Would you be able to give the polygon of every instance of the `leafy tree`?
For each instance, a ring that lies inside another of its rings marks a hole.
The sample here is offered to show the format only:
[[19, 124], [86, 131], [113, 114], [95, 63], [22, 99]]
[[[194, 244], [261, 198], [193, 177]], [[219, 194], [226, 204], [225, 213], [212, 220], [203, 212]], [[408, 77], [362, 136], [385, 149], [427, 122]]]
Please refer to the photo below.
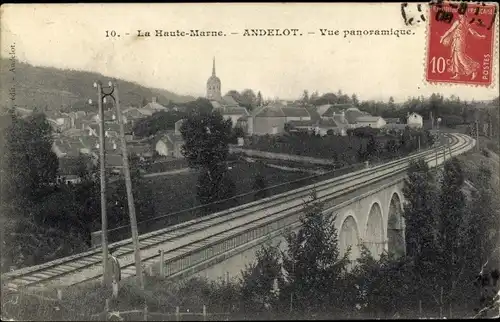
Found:
[[314, 103], [319, 97], [319, 95], [317, 91], [314, 91], [311, 95], [309, 99], [309, 102], [313, 103], [314, 105]]
[[354, 106], [358, 106], [359, 104], [359, 100], [356, 94], [352, 94], [351, 99], [352, 102]]
[[[198, 197], [201, 204], [207, 204], [233, 197], [235, 194], [236, 187], [225, 165], [221, 165], [216, 167], [212, 167], [211, 169], [203, 168], [198, 179], [197, 190]], [[217, 209], [215, 206], [207, 208], [210, 210]]]
[[308, 104], [310, 100], [309, 99], [309, 94], [308, 90], [304, 90], [301, 98], [302, 103], [304, 106]]
[[32, 200], [42, 196], [47, 193], [56, 182], [58, 163], [57, 157], [52, 151], [53, 140], [50, 126], [43, 114], [35, 114], [25, 119], [20, 119], [13, 115], [11, 122], [11, 126], [6, 129], [6, 165], [8, 170], [6, 173], [7, 187], [6, 193], [13, 198], [25, 198]]
[[224, 120], [221, 114], [216, 112], [212, 113], [197, 113], [190, 116], [183, 124], [181, 128], [181, 133], [185, 143], [182, 148], [182, 153], [188, 162], [190, 167], [197, 169], [204, 168], [207, 170], [207, 175], [210, 176], [210, 170], [216, 166], [224, 163], [227, 159], [229, 151], [228, 146], [232, 129], [231, 120]]
[[279, 295], [278, 285], [283, 284], [282, 268], [281, 263], [279, 246], [265, 245], [256, 252], [256, 262], [246, 266], [242, 272], [241, 283], [241, 298], [243, 305], [243, 312], [253, 314], [257, 314], [270, 311], [278, 307]]
[[255, 177], [254, 185], [253, 186], [253, 190], [257, 190], [254, 196], [254, 200], [258, 200], [264, 198], [266, 198], [269, 194], [268, 190], [264, 190], [267, 186], [265, 179], [263, 175], [260, 174]]
[[366, 153], [368, 158], [373, 159], [377, 159], [380, 157], [381, 151], [380, 145], [376, 140], [374, 136], [370, 136], [369, 140], [367, 144]]
[[390, 139], [386, 144], [386, 149], [389, 154], [390, 155], [392, 156], [396, 154], [398, 150], [398, 144], [395, 139]]
[[246, 89], [242, 92], [241, 97], [241, 101], [240, 101], [242, 105], [246, 106], [251, 108], [256, 105], [257, 97], [257, 96], [252, 89]]
[[232, 129], [231, 120], [224, 120], [219, 112], [209, 113], [197, 113], [190, 116], [183, 124], [181, 128], [181, 133], [185, 143], [182, 148], [182, 152], [187, 160], [190, 167], [201, 170], [198, 180], [197, 188], [198, 198], [202, 204], [212, 203], [219, 200], [226, 199], [234, 195], [235, 186], [228, 172], [226, 162], [229, 152], [228, 146], [231, 136]]
[[456, 157], [444, 163], [444, 170], [441, 182], [440, 204], [438, 221], [439, 233], [439, 241], [441, 253], [440, 259], [442, 260], [441, 264], [445, 274], [442, 278], [442, 285], [450, 302], [456, 294], [456, 288], [463, 280], [464, 274], [459, 272], [464, 270], [466, 266], [464, 254], [469, 246], [467, 240], [466, 230], [464, 226], [466, 215], [466, 203], [465, 196], [462, 190], [465, 178], [461, 167], [460, 162]]
[[377, 260], [373, 258], [369, 250], [365, 246], [361, 246], [361, 257], [357, 260], [358, 264], [354, 268], [351, 274], [355, 279], [355, 283], [354, 287], [357, 291], [356, 301], [363, 317], [378, 318], [392, 318], [395, 314], [414, 313], [415, 293], [418, 289], [412, 287], [415, 283], [412, 263], [405, 258], [398, 259], [386, 253], [381, 254], [380, 259]]
[[[135, 209], [138, 222], [154, 217], [155, 211], [154, 202], [151, 200], [152, 190], [148, 182], [143, 179], [138, 166], [139, 159], [134, 156], [129, 158], [129, 163], [134, 201]], [[125, 180], [122, 178], [108, 189], [107, 204], [108, 202], [108, 223], [109, 227], [117, 227], [130, 224], [129, 210]]]
[[327, 216], [322, 214], [323, 204], [319, 202], [315, 191], [313, 191], [309, 202], [304, 205], [304, 214], [301, 218], [302, 225], [298, 232], [292, 232], [286, 237], [288, 248], [286, 252], [282, 252], [283, 266], [285, 273], [285, 285], [280, 286], [280, 294], [283, 303], [292, 302], [293, 310], [308, 314], [312, 312], [331, 312], [337, 309], [343, 309], [345, 290], [339, 288], [345, 275], [348, 262], [348, 253], [341, 255], [338, 246], [337, 231], [334, 224], [335, 218], [332, 214]]
[[436, 259], [440, 252], [438, 236], [438, 230], [439, 224], [437, 217], [439, 210], [438, 190], [435, 179], [427, 163], [422, 159], [411, 163], [407, 172], [408, 176], [405, 180], [403, 189], [403, 193], [406, 201], [404, 208], [403, 216], [405, 220], [405, 227], [406, 248], [407, 254], [413, 261], [415, 266], [415, 270], [423, 291], [428, 298], [437, 294], [437, 285], [441, 278], [435, 273], [438, 269]]
[[261, 92], [259, 91], [257, 95], [256, 106], [262, 106], [264, 102], [263, 103], [263, 98]]

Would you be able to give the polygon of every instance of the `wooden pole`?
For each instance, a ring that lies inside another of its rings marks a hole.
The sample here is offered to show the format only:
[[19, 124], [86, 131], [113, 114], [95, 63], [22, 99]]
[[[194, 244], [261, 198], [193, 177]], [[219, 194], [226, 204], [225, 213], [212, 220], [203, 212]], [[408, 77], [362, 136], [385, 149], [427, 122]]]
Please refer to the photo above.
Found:
[[160, 250], [160, 277], [163, 278], [165, 277], [165, 273], [164, 256], [164, 250]]
[[176, 321], [180, 321], [180, 313], [179, 306], [176, 306]]
[[104, 113], [103, 106], [102, 85], [100, 81], [96, 83], [98, 98], [98, 105], [100, 125], [99, 131], [100, 169], [101, 207], [101, 230], [102, 254], [103, 256], [102, 261], [103, 269], [103, 273], [102, 286], [106, 285], [107, 281], [108, 273], [108, 263], [107, 228], [107, 217], [106, 186], [105, 151]]
[[206, 321], [207, 314], [206, 310], [206, 306], [204, 304], [203, 307], [203, 321]]
[[419, 318], [422, 318], [423, 314], [422, 316], [422, 302], [423, 301], [419, 300]]
[[113, 85], [115, 93], [115, 100], [118, 120], [120, 131], [120, 135], [122, 155], [127, 195], [132, 237], [134, 248], [135, 261], [136, 267], [136, 276], [140, 289], [144, 289], [144, 281], [141, 262], [140, 249], [137, 224], [133, 194], [132, 189], [132, 185], [126, 143], [125, 138], [123, 121], [120, 107], [119, 94], [117, 85], [115, 82]]
[[443, 287], [441, 287], [440, 298], [440, 305], [439, 309], [440, 313], [440, 319], [442, 319], [443, 315]]
[[60, 302], [62, 299], [62, 291], [61, 289], [57, 289], [57, 297]]
[[145, 304], [144, 309], [144, 313], [143, 320], [146, 321], [148, 320], [148, 309], [147, 304]]
[[108, 320], [108, 318], [110, 307], [110, 301], [111, 300], [107, 299], [105, 301], [105, 306], [104, 311], [105, 315], [104, 319], [107, 320]]
[[449, 307], [449, 319], [452, 319], [452, 305], [450, 302]]

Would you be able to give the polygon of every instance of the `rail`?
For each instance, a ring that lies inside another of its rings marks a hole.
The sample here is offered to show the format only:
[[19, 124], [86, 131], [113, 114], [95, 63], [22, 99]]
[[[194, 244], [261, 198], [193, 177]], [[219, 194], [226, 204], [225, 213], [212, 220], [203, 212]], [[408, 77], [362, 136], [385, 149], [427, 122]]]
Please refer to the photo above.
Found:
[[[285, 212], [297, 209], [302, 206], [301, 198], [307, 196], [314, 185], [321, 197], [330, 198], [335, 193], [345, 193], [349, 188], [356, 189], [362, 184], [370, 184], [385, 176], [390, 176], [399, 171], [404, 171], [407, 167], [410, 160], [421, 157], [433, 160], [435, 151], [431, 150], [414, 154], [413, 156], [343, 175], [314, 184], [256, 201], [224, 211], [140, 236], [142, 251], [145, 264], [150, 265], [158, 261], [158, 251], [163, 244], [176, 245], [169, 249], [166, 260], [180, 260], [186, 253], [186, 249], [201, 250], [202, 245], [212, 245], [212, 249], [223, 240], [232, 238], [242, 232], [249, 234], [247, 238], [257, 237], [257, 233], [251, 233], [250, 230], [264, 224], [266, 219], [274, 221]], [[16, 286], [30, 286], [44, 284], [53, 280], [65, 280], [74, 284], [87, 280], [98, 278], [103, 273], [99, 270], [100, 256], [99, 249], [75, 255], [40, 265], [26, 268], [5, 274], [1, 276]], [[109, 245], [117, 248], [115, 254], [123, 265], [122, 270], [131, 274], [133, 263], [132, 249], [130, 239]], [[460, 153], [471, 144], [465, 136], [452, 136], [454, 153]], [[260, 232], [265, 235], [273, 230], [266, 228]], [[207, 253], [193, 262], [202, 260], [211, 254]], [[190, 240], [179, 246], [183, 238]], [[227, 247], [236, 247], [236, 240], [231, 244]], [[291, 224], [283, 219], [282, 225]], [[281, 223], [273, 224], [277, 230]], [[213, 230], [213, 234], [206, 233], [208, 229]], [[194, 264], [186, 262], [182, 267]], [[239, 236], [241, 243], [246, 239]]]

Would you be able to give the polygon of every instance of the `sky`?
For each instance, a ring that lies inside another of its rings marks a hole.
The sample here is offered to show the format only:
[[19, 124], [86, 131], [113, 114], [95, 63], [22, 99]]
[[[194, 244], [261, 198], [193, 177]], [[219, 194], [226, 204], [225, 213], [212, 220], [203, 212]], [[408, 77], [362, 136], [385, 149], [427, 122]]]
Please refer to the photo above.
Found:
[[[222, 91], [250, 89], [261, 92], [265, 98], [297, 99], [305, 89], [321, 93], [342, 91], [349, 94], [356, 93], [360, 99], [386, 100], [391, 96], [400, 102], [411, 96], [429, 95], [436, 91], [446, 96], [455, 95], [467, 100], [488, 100], [498, 96], [498, 60], [494, 68], [494, 85], [490, 88], [461, 85], [429, 85], [424, 79], [427, 36], [427, 25], [423, 23], [408, 27], [404, 23], [398, 3], [234, 4], [109, 4], [14, 4], [1, 6], [1, 57], [10, 57], [11, 45], [15, 44], [15, 55], [18, 60], [35, 65], [91, 71], [136, 82], [146, 86], [166, 89], [181, 94], [204, 96], [207, 80], [212, 70], [212, 58], [216, 58], [217, 76], [222, 80]], [[155, 29], [169, 31], [198, 29], [224, 32], [225, 37], [154, 37]], [[298, 29], [302, 36], [260, 37], [243, 36], [245, 28], [264, 28]], [[344, 36], [344, 30], [372, 30], [389, 28], [409, 30], [410, 36]], [[340, 30], [338, 36], [320, 36], [320, 29]], [[418, 17], [416, 4], [410, 4], [408, 15]], [[138, 30], [151, 31], [153, 37], [137, 37]], [[121, 37], [106, 37], [106, 31], [115, 31]]]

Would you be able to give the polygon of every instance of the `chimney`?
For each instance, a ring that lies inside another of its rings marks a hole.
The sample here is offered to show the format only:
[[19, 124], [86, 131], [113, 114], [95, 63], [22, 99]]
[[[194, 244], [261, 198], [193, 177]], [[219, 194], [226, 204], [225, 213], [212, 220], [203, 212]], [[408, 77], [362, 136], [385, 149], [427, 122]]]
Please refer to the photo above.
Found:
[[117, 148], [116, 142], [114, 140], [113, 142], [113, 150], [116, 150]]
[[157, 98], [156, 97], [152, 97], [152, 103], [156, 103], [157, 102]]

